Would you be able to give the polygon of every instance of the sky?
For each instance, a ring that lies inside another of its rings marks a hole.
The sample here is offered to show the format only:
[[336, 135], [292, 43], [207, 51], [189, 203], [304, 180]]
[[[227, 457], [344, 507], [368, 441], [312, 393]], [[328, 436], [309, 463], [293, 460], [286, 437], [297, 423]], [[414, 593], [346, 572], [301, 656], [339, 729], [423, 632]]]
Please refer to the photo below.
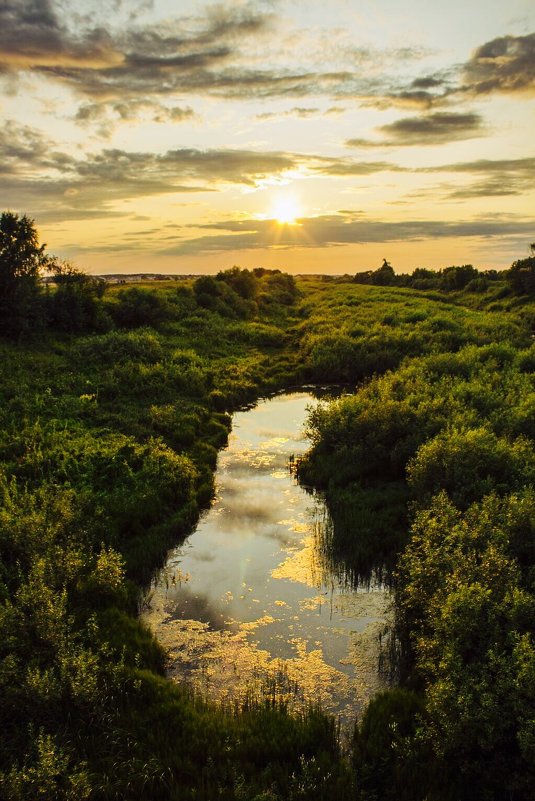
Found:
[[516, 259], [526, 257], [535, 238], [535, 10], [534, 0], [412, 0], [222, 0], [0, 0], [0, 170], [1, 208], [32, 216], [48, 251], [90, 273], [211, 273], [234, 266], [279, 268], [294, 273], [342, 274], [378, 268], [385, 257], [398, 272], [470, 263], [481, 269], [506, 268]]

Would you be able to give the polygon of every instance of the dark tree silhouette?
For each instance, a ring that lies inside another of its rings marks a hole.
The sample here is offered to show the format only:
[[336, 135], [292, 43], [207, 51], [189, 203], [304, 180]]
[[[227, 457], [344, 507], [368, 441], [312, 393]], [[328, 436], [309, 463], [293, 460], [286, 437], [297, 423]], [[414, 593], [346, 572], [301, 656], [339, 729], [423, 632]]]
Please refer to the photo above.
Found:
[[12, 337], [19, 337], [43, 324], [43, 306], [39, 283], [40, 274], [53, 263], [53, 259], [45, 254], [45, 245], [40, 245], [34, 221], [25, 215], [21, 216], [8, 211], [1, 214], [0, 219], [0, 334]]
[[527, 258], [518, 260], [514, 262], [506, 274], [506, 278], [513, 291], [519, 294], [529, 294], [531, 295], [535, 293], [535, 243], [530, 244], [530, 251], [531, 255]]
[[73, 333], [86, 331], [107, 330], [111, 327], [112, 321], [104, 311], [100, 301], [106, 289], [106, 283], [102, 280], [86, 274], [69, 264], [60, 262], [52, 265], [56, 287], [55, 291], [47, 297], [47, 319], [50, 326], [55, 329]]

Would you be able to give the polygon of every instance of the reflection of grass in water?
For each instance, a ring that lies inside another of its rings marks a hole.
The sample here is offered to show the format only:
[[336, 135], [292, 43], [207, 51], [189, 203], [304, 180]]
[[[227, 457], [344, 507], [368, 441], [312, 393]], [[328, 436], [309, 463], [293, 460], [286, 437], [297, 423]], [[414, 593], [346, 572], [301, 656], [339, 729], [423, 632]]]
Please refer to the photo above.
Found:
[[371, 489], [353, 485], [348, 489], [334, 490], [328, 500], [330, 510], [324, 505], [317, 505], [313, 524], [315, 542], [325, 574], [335, 578], [339, 584], [354, 588], [361, 587], [369, 588], [391, 584], [395, 556], [404, 540], [407, 490], [402, 484], [393, 482], [384, 487]]

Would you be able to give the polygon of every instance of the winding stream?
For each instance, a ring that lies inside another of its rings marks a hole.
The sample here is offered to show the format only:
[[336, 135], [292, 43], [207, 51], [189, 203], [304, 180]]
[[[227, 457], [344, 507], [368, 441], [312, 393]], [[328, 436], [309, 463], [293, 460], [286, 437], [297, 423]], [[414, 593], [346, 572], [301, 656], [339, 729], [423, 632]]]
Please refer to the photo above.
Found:
[[354, 589], [347, 586], [328, 568], [320, 547], [330, 520], [323, 500], [299, 487], [288, 468], [289, 459], [305, 452], [309, 444], [301, 434], [308, 405], [316, 401], [309, 393], [299, 392], [260, 401], [256, 407], [235, 414], [228, 447], [219, 455], [216, 477], [217, 492], [213, 505], [201, 519], [195, 532], [180, 546], [170, 552], [166, 565], [154, 581], [144, 617], [170, 654], [169, 674], [178, 680], [186, 679], [206, 695], [223, 702], [241, 701], [248, 695], [282, 697], [292, 705], [319, 700], [325, 709], [339, 715], [343, 725], [353, 723], [357, 711], [384, 685], [378, 669], [380, 639], [388, 623], [388, 595], [380, 584]]

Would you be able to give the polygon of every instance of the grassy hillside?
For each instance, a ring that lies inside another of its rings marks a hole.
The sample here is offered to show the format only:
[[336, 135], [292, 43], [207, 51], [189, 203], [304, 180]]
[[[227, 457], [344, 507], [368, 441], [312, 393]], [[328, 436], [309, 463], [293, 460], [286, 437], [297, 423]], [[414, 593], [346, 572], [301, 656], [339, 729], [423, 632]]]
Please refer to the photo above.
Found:
[[[493, 798], [499, 785], [517, 798], [528, 798], [533, 731], [524, 713], [533, 694], [533, 664], [528, 614], [533, 592], [532, 511], [533, 364], [532, 306], [495, 282], [484, 292], [447, 292], [361, 285], [348, 280], [294, 279], [277, 272], [234, 270], [211, 279], [110, 287], [105, 293], [67, 282], [48, 291], [42, 329], [1, 340], [0, 527], [0, 794], [9, 799], [343, 799], [388, 797], [406, 787], [407, 798], [461, 798], [456, 782], [446, 797], [443, 781], [408, 781], [430, 763], [440, 776], [461, 773]], [[140, 592], [170, 547], [188, 533], [212, 495], [217, 449], [225, 444], [233, 410], [265, 393], [306, 382], [343, 382], [360, 391], [312, 414], [313, 452], [300, 466], [301, 476], [325, 489], [336, 522], [332, 553], [356, 576], [385, 561], [396, 574], [401, 694], [373, 704], [359, 728], [352, 760], [341, 755], [334, 722], [314, 708], [297, 718], [261, 699], [241, 710], [217, 709], [164, 677], [165, 654], [136, 617]], [[474, 608], [487, 627], [471, 626], [478, 643], [461, 641]], [[430, 583], [420, 587], [417, 566], [428, 560]], [[494, 729], [496, 711], [508, 698], [506, 722]], [[449, 536], [453, 541], [447, 559], [438, 549]], [[489, 772], [490, 754], [503, 754]]]

